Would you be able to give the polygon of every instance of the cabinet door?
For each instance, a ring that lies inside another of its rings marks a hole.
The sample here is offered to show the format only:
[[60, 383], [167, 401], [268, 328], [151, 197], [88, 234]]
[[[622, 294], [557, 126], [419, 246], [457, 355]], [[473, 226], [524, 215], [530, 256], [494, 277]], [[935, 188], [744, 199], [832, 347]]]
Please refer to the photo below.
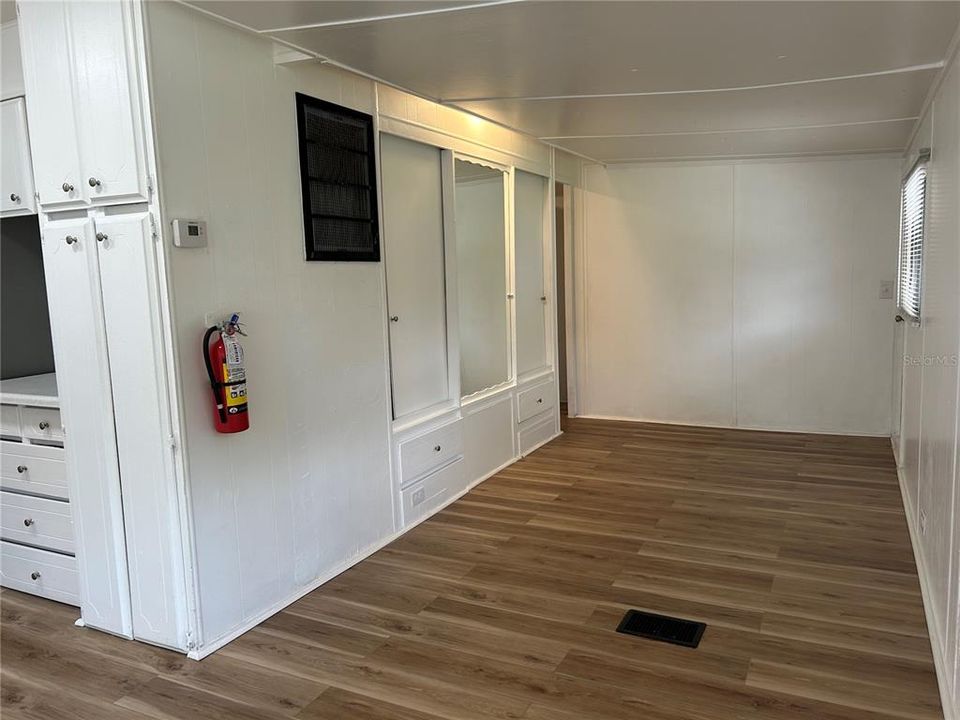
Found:
[[4, 216], [30, 214], [36, 213], [32, 169], [30, 163], [25, 107], [23, 97], [0, 102], [0, 146], [3, 150], [0, 166], [0, 215]]
[[182, 646], [180, 600], [184, 595], [181, 564], [178, 558], [180, 545], [176, 480], [169, 443], [168, 400], [164, 392], [163, 331], [153, 320], [160, 316], [154, 247], [148, 213], [136, 213], [98, 218], [95, 222], [98, 241], [100, 274], [123, 494], [124, 521], [130, 571], [133, 633], [137, 639], [172, 647]]
[[381, 166], [388, 301], [394, 417], [398, 418], [450, 400], [448, 374], [442, 180], [440, 149], [387, 135], [381, 137]]
[[50, 319], [65, 440], [68, 482], [74, 515], [79, 567], [82, 618], [88, 625], [129, 637], [131, 632], [128, 582], [109, 365], [103, 317], [96, 244], [91, 220], [83, 219], [49, 221], [43, 230], [42, 246]]
[[108, 204], [143, 201], [146, 197], [142, 119], [140, 108], [138, 68], [132, 29], [131, 3], [119, 0], [69, 3], [70, 35], [76, 70], [76, 111], [82, 175], [81, 182], [86, 197], [94, 204]]
[[547, 181], [542, 177], [517, 170], [515, 174], [515, 247], [517, 342], [517, 371], [519, 376], [544, 368], [547, 364], [546, 343], [546, 295], [544, 279], [544, 231], [546, 188]]
[[25, 2], [20, 4], [20, 27], [23, 58], [24, 83], [27, 91], [27, 108], [30, 115], [30, 142], [36, 172], [35, 180], [41, 206], [53, 210], [82, 205], [83, 199], [72, 86], [73, 66], [68, 39], [68, 3], [53, 1], [49, 2]]

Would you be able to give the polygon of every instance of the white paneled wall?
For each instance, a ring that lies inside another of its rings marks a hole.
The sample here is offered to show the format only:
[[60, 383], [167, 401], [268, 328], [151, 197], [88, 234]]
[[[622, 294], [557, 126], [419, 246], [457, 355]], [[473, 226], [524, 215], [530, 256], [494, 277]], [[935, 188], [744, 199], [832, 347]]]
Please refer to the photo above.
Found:
[[[146, 8], [164, 233], [173, 218], [199, 218], [208, 221], [208, 248], [172, 249], [167, 237], [187, 477], [201, 625], [195, 654], [204, 654], [365, 556], [400, 530], [391, 473], [390, 386], [388, 368], [388, 322], [384, 263], [306, 263], [304, 259], [294, 92], [302, 93], [378, 115], [383, 130], [549, 174], [552, 150], [534, 139], [317, 62], [275, 66], [272, 43], [222, 24], [176, 3], [147, 3]], [[251, 430], [235, 436], [218, 435], [212, 430], [210, 395], [200, 347], [206, 314], [240, 312], [250, 336], [245, 339]], [[469, 483], [517, 457], [511, 391], [465, 410], [465, 464]], [[392, 241], [387, 227], [383, 238], [388, 258]]]
[[960, 549], [960, 495], [958, 488], [958, 441], [960, 326], [960, 58], [955, 57], [945, 73], [944, 79], [903, 163], [902, 171], [907, 172], [920, 147], [932, 148], [927, 179], [927, 216], [924, 243], [921, 326], [906, 325], [899, 331], [898, 346], [902, 348], [902, 366], [894, 369], [895, 380], [902, 378], [902, 409], [898, 455], [903, 487], [927, 607], [928, 623], [948, 718], [960, 717], [960, 664], [958, 660]]
[[581, 411], [588, 415], [671, 422], [821, 432], [888, 434], [890, 427], [892, 321], [893, 301], [879, 299], [880, 283], [895, 278], [899, 161], [893, 157], [801, 161], [613, 165], [585, 167], [581, 296], [585, 350]]

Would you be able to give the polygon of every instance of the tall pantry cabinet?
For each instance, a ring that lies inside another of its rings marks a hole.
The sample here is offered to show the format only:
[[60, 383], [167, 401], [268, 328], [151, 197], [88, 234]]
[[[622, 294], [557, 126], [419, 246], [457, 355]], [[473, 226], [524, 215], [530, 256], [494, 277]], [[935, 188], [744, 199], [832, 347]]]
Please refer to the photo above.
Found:
[[164, 290], [163, 259], [156, 233], [157, 208], [151, 181], [152, 158], [145, 88], [145, 68], [139, 3], [121, 1], [77, 2], [55, 0], [18, 3], [27, 108], [51, 325], [67, 452], [67, 475], [73, 504], [83, 623], [110, 632], [184, 650], [190, 646], [177, 490], [176, 439]]

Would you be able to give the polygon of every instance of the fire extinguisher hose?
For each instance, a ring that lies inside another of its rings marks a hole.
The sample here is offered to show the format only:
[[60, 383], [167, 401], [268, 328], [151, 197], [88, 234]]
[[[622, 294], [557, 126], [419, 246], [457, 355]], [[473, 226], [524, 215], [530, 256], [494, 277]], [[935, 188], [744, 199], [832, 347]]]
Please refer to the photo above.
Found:
[[227, 417], [223, 402], [221, 398], [219, 388], [223, 386], [223, 383], [217, 380], [211, 363], [209, 345], [212, 335], [220, 329], [216, 326], [212, 326], [207, 329], [203, 339], [202, 347], [203, 355], [216, 406], [222, 423], [227, 423]]

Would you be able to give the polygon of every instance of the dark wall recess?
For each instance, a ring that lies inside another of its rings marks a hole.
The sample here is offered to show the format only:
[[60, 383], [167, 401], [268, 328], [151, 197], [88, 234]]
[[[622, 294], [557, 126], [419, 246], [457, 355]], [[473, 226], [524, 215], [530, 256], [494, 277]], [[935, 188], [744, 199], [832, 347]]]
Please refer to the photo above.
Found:
[[299, 93], [296, 96], [300, 168], [303, 203], [306, 260], [353, 261], [380, 261], [380, 254], [373, 118], [369, 115]]

